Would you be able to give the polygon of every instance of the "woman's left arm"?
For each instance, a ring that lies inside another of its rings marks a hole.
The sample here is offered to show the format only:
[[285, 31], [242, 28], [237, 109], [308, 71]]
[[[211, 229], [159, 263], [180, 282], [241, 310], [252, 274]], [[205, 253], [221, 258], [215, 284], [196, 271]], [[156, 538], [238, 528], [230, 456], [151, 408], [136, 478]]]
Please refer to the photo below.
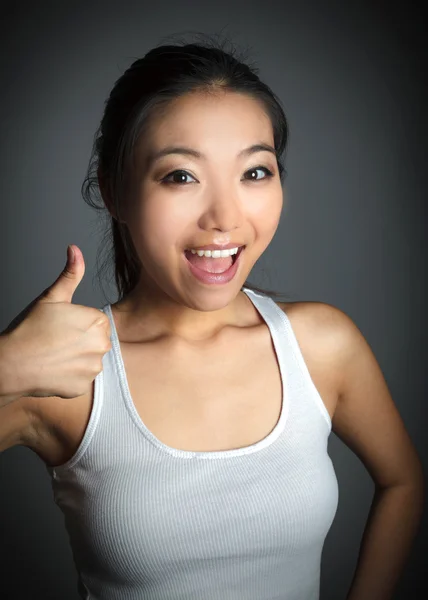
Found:
[[375, 492], [360, 547], [356, 570], [346, 600], [392, 600], [394, 591], [405, 565], [421, 520], [424, 498], [424, 478], [422, 464], [392, 398], [378, 363], [369, 345], [357, 327], [347, 315], [329, 304], [329, 324], [334, 323], [335, 346], [338, 351], [337, 363], [340, 375], [337, 404], [332, 421], [332, 430], [363, 462], [375, 484]]

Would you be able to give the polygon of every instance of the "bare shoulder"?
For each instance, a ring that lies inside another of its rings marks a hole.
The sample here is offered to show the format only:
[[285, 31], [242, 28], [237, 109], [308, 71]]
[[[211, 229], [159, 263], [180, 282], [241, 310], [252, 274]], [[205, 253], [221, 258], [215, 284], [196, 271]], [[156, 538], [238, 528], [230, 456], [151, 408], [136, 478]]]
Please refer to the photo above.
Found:
[[[344, 353], [349, 352], [361, 335], [360, 331], [353, 321], [345, 312], [330, 304], [317, 301], [298, 301], [296, 302], [277, 302], [278, 306], [282, 309], [289, 319], [291, 326], [303, 353], [327, 364], [336, 371], [338, 376], [343, 361]], [[340, 386], [339, 379], [337, 383]]]
[[335, 377], [338, 399], [332, 422], [332, 430], [359, 458], [367, 469], [375, 484], [381, 488], [397, 485], [419, 485], [422, 478], [421, 462], [393, 399], [380, 366], [369, 344], [358, 327], [346, 313], [329, 304], [320, 302], [294, 302], [290, 303], [276, 303], [288, 316], [299, 343], [306, 346], [308, 355], [320, 361], [323, 353], [328, 353]]
[[301, 326], [305, 324], [312, 329], [316, 327], [318, 331], [330, 332], [335, 334], [348, 332], [357, 328], [350, 317], [344, 312], [331, 304], [317, 301], [297, 301], [295, 302], [278, 302], [276, 303], [287, 315], [291, 319]]

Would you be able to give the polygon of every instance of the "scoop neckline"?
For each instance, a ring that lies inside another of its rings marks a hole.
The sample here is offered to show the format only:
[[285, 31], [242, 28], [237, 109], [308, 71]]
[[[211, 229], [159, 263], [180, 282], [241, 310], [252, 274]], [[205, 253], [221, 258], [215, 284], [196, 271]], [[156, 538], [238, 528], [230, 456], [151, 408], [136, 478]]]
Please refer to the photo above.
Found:
[[192, 459], [220, 459], [236, 457], [260, 451], [269, 446], [279, 437], [283, 430], [287, 419], [289, 406], [285, 359], [281, 345], [281, 341], [271, 315], [265, 308], [261, 308], [260, 303], [267, 301], [271, 302], [273, 307], [282, 313], [278, 316], [284, 317], [283, 313], [270, 297], [266, 296], [262, 299], [261, 295], [245, 287], [242, 289], [259, 313], [269, 329], [280, 372], [282, 390], [281, 409], [279, 418], [273, 430], [264, 438], [248, 446], [226, 450], [206, 451], [194, 451], [178, 449], [166, 444], [156, 437], [144, 423], [137, 410], [131, 395], [115, 323], [110, 303], [105, 305], [104, 309], [109, 317], [111, 328], [111, 338], [113, 355], [117, 369], [119, 382], [122, 398], [133, 422], [137, 428], [152, 445], [161, 451], [177, 458]]

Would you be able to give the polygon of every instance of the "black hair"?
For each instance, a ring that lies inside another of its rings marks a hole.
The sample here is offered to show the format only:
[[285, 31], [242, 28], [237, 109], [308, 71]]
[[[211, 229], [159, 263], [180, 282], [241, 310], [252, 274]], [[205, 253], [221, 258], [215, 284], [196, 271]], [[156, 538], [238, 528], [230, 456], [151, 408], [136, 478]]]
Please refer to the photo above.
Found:
[[[120, 219], [121, 211], [129, 180], [128, 174], [133, 162], [133, 152], [139, 136], [150, 123], [150, 118], [167, 107], [168, 103], [181, 96], [192, 92], [217, 93], [221, 91], [247, 94], [261, 102], [271, 121], [281, 186], [287, 173], [281, 161], [286, 148], [288, 137], [288, 123], [280, 101], [273, 91], [259, 79], [257, 66], [245, 62], [244, 54], [239, 55], [235, 47], [225, 51], [226, 41], [218, 41], [215, 36], [197, 33], [198, 40], [187, 43], [183, 42], [156, 46], [143, 57], [134, 61], [115, 83], [106, 102], [100, 125], [95, 133], [91, 157], [81, 191], [84, 200], [93, 208], [100, 210], [107, 208], [105, 202], [108, 197], [113, 208], [114, 216], [105, 210], [108, 222], [104, 232], [104, 240], [98, 251], [110, 248], [110, 253], [103, 264], [103, 268], [114, 262], [115, 280], [119, 295], [119, 301], [129, 294], [139, 281], [141, 264], [127, 227]], [[244, 287], [276, 298], [289, 296], [277, 291], [264, 289], [245, 282]]]

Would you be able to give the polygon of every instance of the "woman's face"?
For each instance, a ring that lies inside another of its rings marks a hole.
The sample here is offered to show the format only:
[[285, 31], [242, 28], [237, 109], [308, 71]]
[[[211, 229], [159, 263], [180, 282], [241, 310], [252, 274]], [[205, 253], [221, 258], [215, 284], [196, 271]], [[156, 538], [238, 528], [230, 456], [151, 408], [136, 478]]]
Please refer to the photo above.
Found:
[[[254, 265], [271, 241], [278, 226], [283, 203], [283, 194], [275, 154], [266, 150], [248, 154], [241, 152], [256, 143], [274, 146], [271, 122], [259, 104], [250, 97], [233, 93], [220, 95], [190, 94], [175, 101], [156, 120], [152, 121], [148, 133], [140, 137], [135, 156], [136, 171], [134, 191], [126, 215], [126, 222], [139, 257], [144, 267], [140, 287], [163, 300], [168, 297], [179, 304], [198, 310], [209, 311], [223, 308], [235, 299]], [[231, 281], [221, 284], [207, 284], [200, 281], [192, 274], [184, 254], [185, 249], [224, 243], [232, 243], [245, 248], [240, 257], [238, 270]], [[201, 157], [176, 153], [153, 159], [153, 155], [170, 146], [187, 147], [200, 153]], [[269, 178], [266, 168], [274, 175]]]

